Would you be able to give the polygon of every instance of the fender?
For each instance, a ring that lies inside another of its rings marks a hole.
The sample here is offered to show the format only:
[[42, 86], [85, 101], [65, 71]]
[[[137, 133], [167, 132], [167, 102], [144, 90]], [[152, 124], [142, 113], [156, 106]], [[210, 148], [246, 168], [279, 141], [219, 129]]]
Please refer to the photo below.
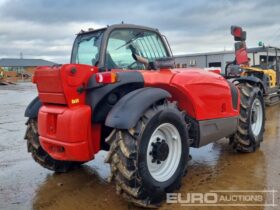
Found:
[[[140, 72], [134, 71], [128, 72], [118, 72], [118, 82], [113, 84], [103, 86], [98, 88], [93, 87], [98, 87], [98, 83], [96, 81], [96, 75], [91, 76], [88, 83], [87, 87], [88, 89], [86, 97], [86, 103], [91, 106], [92, 112], [92, 119], [91, 117], [93, 123], [101, 123], [103, 124], [109, 112], [120, 99], [128, 93], [137, 89], [144, 87], [144, 81], [143, 77]], [[115, 99], [113, 102], [109, 99], [112, 94]]]
[[238, 82], [242, 83], [247, 82], [251, 84], [255, 84], [260, 85], [261, 89], [262, 89], [264, 94], [266, 94], [267, 87], [263, 82], [262, 80], [256, 77], [252, 76], [242, 76], [242, 77], [234, 79], [232, 82], [238, 81]]
[[37, 97], [33, 99], [26, 109], [25, 112], [24, 116], [30, 118], [37, 118], [39, 110], [42, 105], [41, 100], [40, 102], [38, 95]]
[[147, 88], [143, 88], [135, 90], [122, 97], [109, 113], [106, 119], [105, 124], [106, 126], [121, 129], [128, 129], [134, 127], [141, 116], [146, 109], [159, 100], [171, 97], [171, 94], [163, 89], [146, 87]]
[[227, 81], [229, 85], [231, 91], [232, 101], [232, 105], [234, 109], [238, 109], [238, 104], [239, 106], [238, 101], [239, 98], [238, 89], [232, 82], [228, 81]]

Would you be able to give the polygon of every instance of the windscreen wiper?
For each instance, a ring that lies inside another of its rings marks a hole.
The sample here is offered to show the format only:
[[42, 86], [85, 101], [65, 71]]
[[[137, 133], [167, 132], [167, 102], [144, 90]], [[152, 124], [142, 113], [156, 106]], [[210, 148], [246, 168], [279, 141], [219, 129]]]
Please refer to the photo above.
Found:
[[114, 50], [117, 50], [125, 46], [126, 46], [134, 41], [140, 37], [140, 35], [144, 35], [144, 33], [142, 32], [140, 32], [136, 34], [135, 37], [133, 37], [125, 43]]

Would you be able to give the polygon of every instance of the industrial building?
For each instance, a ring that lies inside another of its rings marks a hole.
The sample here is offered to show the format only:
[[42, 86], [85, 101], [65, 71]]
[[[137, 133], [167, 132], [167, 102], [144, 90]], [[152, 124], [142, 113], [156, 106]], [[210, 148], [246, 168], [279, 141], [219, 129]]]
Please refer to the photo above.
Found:
[[2, 80], [0, 80], [0, 84], [3, 84], [3, 77], [6, 81], [15, 82], [16, 82], [20, 80], [24, 81], [28, 80], [29, 81], [32, 76], [33, 75], [36, 68], [40, 66], [51, 66], [57, 64], [55, 63], [41, 59], [35, 59], [15, 58], [4, 58], [0, 59], [0, 71], [2, 75]]
[[[227, 63], [232, 62], [235, 58], [234, 52], [233, 50], [231, 51], [222, 51], [202, 53], [187, 54], [183, 55], [178, 55], [174, 56], [176, 65], [178, 68], [193, 67], [198, 67], [202, 68], [209, 67], [220, 67], [223, 73]], [[250, 59], [250, 65], [260, 65], [264, 64], [273, 65], [277, 56], [279, 60], [280, 52], [280, 50], [276, 51], [275, 49], [271, 49], [270, 47], [258, 47], [254, 48], [249, 48], [248, 51], [248, 55]], [[268, 61], [267, 59], [268, 56]]]
[[36, 67], [41, 66], [51, 66], [56, 64], [54, 63], [46, 60], [40, 59], [34, 59], [16, 58], [4, 58], [0, 59], [0, 67], [6, 71], [15, 71], [18, 73], [25, 71], [30, 73], [33, 72]]

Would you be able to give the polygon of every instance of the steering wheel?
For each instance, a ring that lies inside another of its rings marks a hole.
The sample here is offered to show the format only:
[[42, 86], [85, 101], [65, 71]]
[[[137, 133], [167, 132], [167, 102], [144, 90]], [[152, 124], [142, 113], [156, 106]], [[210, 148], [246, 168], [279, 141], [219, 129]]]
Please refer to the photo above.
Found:
[[135, 61], [126, 67], [129, 69], [132, 69], [133, 67], [133, 65], [138, 65], [138, 63], [139, 62]]

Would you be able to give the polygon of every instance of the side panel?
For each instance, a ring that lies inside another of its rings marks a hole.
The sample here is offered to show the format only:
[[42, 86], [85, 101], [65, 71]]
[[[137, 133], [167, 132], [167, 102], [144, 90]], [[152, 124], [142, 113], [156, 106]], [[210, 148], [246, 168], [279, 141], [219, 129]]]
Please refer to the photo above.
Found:
[[178, 101], [180, 109], [185, 110], [190, 117], [196, 118], [195, 107], [194, 108], [195, 105], [191, 99], [184, 90], [183, 88], [179, 88], [171, 84], [171, 80], [172, 80], [174, 76], [180, 72], [175, 69], [170, 70], [168, 69], [160, 69], [162, 70], [152, 71], [143, 71], [141, 72], [143, 75], [146, 87], [156, 87], [161, 88], [168, 91], [172, 96], [171, 100], [176, 101]]
[[[235, 107], [233, 105], [232, 94], [231, 89], [227, 81], [222, 76], [215, 73], [197, 69], [191, 68], [189, 69], [185, 69], [163, 70], [157, 71], [157, 74], [153, 72], [143, 72], [145, 82], [145, 86], [155, 86], [166, 90], [172, 94], [172, 100], [178, 101], [179, 109], [185, 110], [189, 116], [197, 120], [206, 120], [239, 116], [239, 106]], [[238, 93], [238, 105], [239, 103], [239, 91]]]
[[238, 117], [228, 117], [230, 118], [225, 118], [215, 119], [211, 120], [199, 121], [199, 126], [200, 134], [199, 147], [203, 146], [214, 141], [216, 141], [224, 137], [227, 137], [236, 132], [238, 120]]

